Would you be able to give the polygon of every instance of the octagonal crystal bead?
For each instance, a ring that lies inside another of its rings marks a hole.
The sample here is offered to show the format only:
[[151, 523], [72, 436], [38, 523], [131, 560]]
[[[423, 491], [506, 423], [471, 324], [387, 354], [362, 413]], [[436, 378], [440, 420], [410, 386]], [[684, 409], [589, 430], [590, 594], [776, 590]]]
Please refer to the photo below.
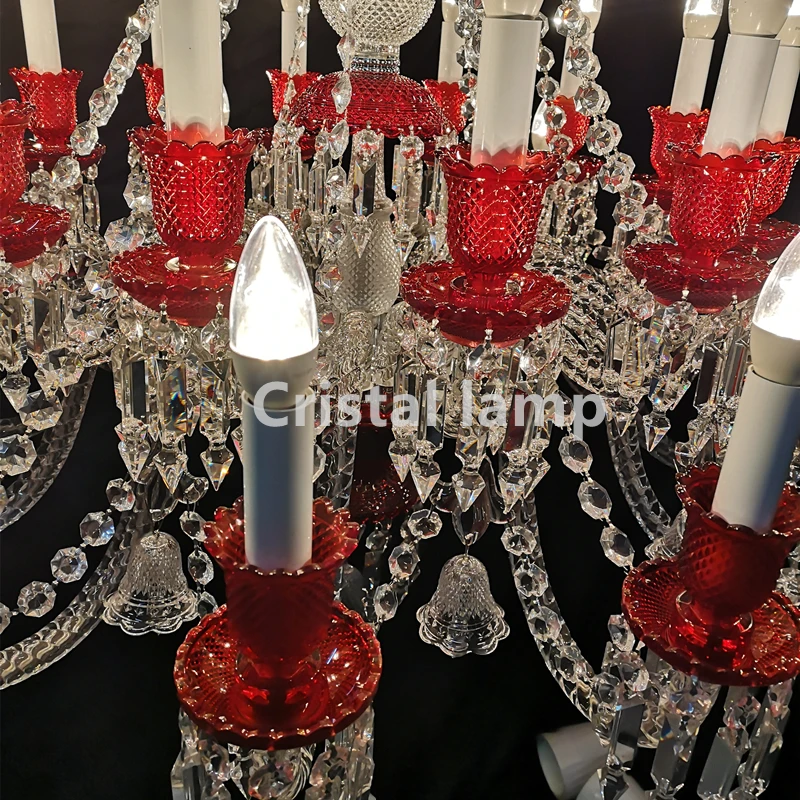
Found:
[[88, 567], [87, 559], [83, 550], [78, 547], [70, 547], [61, 549], [56, 553], [50, 563], [51, 570], [54, 578], [63, 583], [73, 582], [79, 580], [85, 573]]
[[17, 605], [21, 613], [27, 616], [36, 617], [40, 617], [49, 612], [54, 606], [56, 598], [56, 594], [55, 590], [51, 584], [39, 581], [33, 581], [22, 588], [18, 596]]
[[114, 522], [106, 512], [91, 512], [85, 516], [80, 525], [81, 538], [88, 544], [92, 546], [99, 546], [109, 543], [115, 532]]

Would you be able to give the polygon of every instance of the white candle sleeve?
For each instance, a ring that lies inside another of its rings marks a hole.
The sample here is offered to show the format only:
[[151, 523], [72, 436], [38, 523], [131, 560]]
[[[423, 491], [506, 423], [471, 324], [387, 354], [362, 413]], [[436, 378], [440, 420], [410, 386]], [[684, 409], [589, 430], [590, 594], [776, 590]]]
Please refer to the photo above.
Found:
[[714, 47], [714, 40], [702, 38], [683, 38], [670, 107], [672, 112], [684, 114], [697, 113], [702, 109], [710, 65]]
[[[298, 24], [298, 16], [295, 10], [285, 10], [281, 12], [281, 69], [285, 72], [289, 72], [294, 46], [295, 36]], [[307, 70], [307, 45], [300, 48], [298, 55], [299, 63], [299, 67], [296, 74], [304, 74]]]
[[458, 82], [463, 74], [463, 69], [457, 60], [457, 52], [463, 44], [463, 39], [456, 33], [454, 23], [445, 20], [442, 24], [438, 68], [438, 81], [443, 82]]
[[62, 67], [54, 0], [20, 0], [20, 5], [28, 64], [29, 70], [40, 74], [61, 72]]
[[253, 402], [243, 395], [242, 404], [245, 534], [245, 553], [248, 562], [266, 571], [276, 569], [297, 570], [311, 560], [312, 553], [313, 499], [314, 408], [313, 398], [296, 408], [264, 411], [272, 420], [287, 423], [280, 427], [270, 427], [259, 420]]
[[602, 745], [590, 723], [579, 723], [537, 736], [537, 751], [544, 776], [550, 789], [558, 800], [569, 800], [576, 797], [588, 779], [607, 762], [607, 748]]
[[525, 156], [531, 128], [532, 109], [535, 90], [537, 58], [541, 23], [538, 19], [485, 17], [483, 24], [481, 39], [481, 56], [478, 79], [472, 143], [472, 162], [476, 164], [490, 162], [501, 166], [512, 163], [521, 163]]
[[[560, 83], [559, 95], [566, 97], [574, 97], [581, 84], [580, 78], [570, 72], [567, 67], [567, 60], [570, 48], [574, 46], [571, 38], [567, 37], [565, 46]], [[590, 33], [586, 40], [588, 48], [592, 46], [594, 41], [594, 33]]]
[[779, 45], [778, 39], [746, 35], [729, 34], [703, 147], [704, 153], [713, 152], [723, 156], [742, 152], [752, 145], [756, 138]]
[[202, 138], [217, 144], [224, 140], [222, 62], [219, 6], [217, 0], [160, 0], [166, 115], [166, 126], [176, 137], [194, 141]]
[[160, 68], [163, 66], [163, 51], [162, 42], [161, 19], [158, 5], [154, 10], [151, 28], [151, 39], [152, 62], [153, 66]]
[[787, 477], [795, 446], [800, 435], [800, 387], [783, 385], [763, 378], [751, 370], [748, 374], [740, 401], [713, 502], [712, 510], [731, 525], [742, 525], [759, 532], [769, 531]]
[[800, 47], [790, 46], [781, 46], [778, 52], [769, 87], [766, 100], [759, 127], [758, 138], [767, 139], [774, 142], [781, 141], [785, 136], [791, 112], [800, 73]]

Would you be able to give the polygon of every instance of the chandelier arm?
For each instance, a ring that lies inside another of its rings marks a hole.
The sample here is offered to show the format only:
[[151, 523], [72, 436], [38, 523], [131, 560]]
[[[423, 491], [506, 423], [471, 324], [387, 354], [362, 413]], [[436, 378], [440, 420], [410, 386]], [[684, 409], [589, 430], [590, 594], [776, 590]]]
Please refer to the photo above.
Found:
[[6, 489], [10, 499], [0, 515], [0, 532], [16, 522], [32, 509], [45, 494], [59, 474], [67, 460], [81, 426], [93, 383], [96, 369], [91, 368], [84, 371], [81, 378], [64, 401], [62, 415], [57, 424], [44, 433], [39, 444], [37, 461], [33, 469], [17, 477]]
[[606, 425], [613, 464], [621, 490], [631, 511], [639, 524], [652, 541], [665, 534], [672, 524], [671, 518], [658, 500], [652, 487], [643, 462], [640, 435], [641, 417], [637, 414], [636, 419], [626, 430], [621, 431], [618, 423], [612, 415], [607, 416]]

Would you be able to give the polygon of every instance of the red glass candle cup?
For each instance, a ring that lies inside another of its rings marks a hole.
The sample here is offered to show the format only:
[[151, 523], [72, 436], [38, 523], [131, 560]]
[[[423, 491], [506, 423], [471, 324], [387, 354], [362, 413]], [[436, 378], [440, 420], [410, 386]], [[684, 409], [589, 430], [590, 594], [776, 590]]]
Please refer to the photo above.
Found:
[[176, 271], [182, 267], [226, 267], [225, 254], [236, 241], [241, 232], [244, 218], [246, 172], [249, 160], [261, 136], [260, 132], [241, 129], [228, 132], [228, 138], [218, 145], [203, 141], [193, 145], [174, 139], [163, 128], [153, 126], [131, 130], [129, 137], [139, 150], [150, 179], [155, 225], [163, 241], [177, 257]]
[[7, 216], [11, 206], [18, 201], [27, 184], [28, 174], [25, 167], [23, 144], [24, 132], [34, 111], [32, 105], [20, 103], [14, 100], [8, 100], [0, 103], [0, 218]]
[[715, 257], [737, 246], [751, 218], [759, 182], [766, 169], [775, 162], [776, 156], [769, 153], [755, 153], [749, 156], [734, 155], [723, 158], [714, 153], [701, 154], [695, 150], [675, 152], [674, 187], [670, 221], [671, 233], [689, 259], [712, 266]]
[[548, 128], [547, 141], [551, 141], [555, 135], [565, 135], [572, 140], [573, 146], [567, 157], [572, 159], [584, 145], [591, 122], [590, 118], [582, 114], [576, 110], [574, 98], [559, 95], [552, 102], [564, 111], [566, 119], [565, 124], [557, 131]]
[[769, 216], [775, 213], [782, 205], [786, 198], [793, 173], [800, 157], [800, 139], [788, 137], [781, 141], [773, 143], [766, 140], [759, 140], [754, 146], [754, 150], [773, 154], [777, 156], [776, 160], [766, 168], [762, 176], [756, 194], [751, 220], [751, 224], [756, 225], [761, 223]]
[[77, 90], [83, 74], [82, 71], [62, 69], [60, 73], [37, 73], [24, 68], [13, 68], [8, 71], [16, 84], [22, 101], [31, 104], [35, 109], [29, 126], [38, 143], [48, 148], [69, 149], [69, 139], [77, 123], [77, 109], [76, 100]]
[[[281, 70], [267, 70], [267, 74], [272, 90], [272, 108], [274, 117], [277, 121], [284, 104], [285, 95], [289, 80], [289, 74]], [[294, 98], [298, 97], [307, 87], [321, 78], [321, 74], [316, 72], [307, 72], [295, 75], [292, 79], [295, 90]]]
[[667, 190], [672, 187], [674, 178], [674, 155], [670, 148], [677, 148], [681, 150], [693, 150], [702, 143], [708, 125], [709, 113], [706, 109], [698, 113], [683, 114], [678, 112], [672, 112], [669, 107], [653, 106], [649, 110], [653, 126], [653, 137], [650, 156], [652, 164], [658, 175], [662, 190]]
[[537, 152], [529, 155], [525, 167], [510, 166], [499, 169], [488, 163], [473, 166], [469, 159], [469, 147], [459, 146], [440, 150], [440, 162], [445, 175], [448, 191], [448, 213], [447, 242], [453, 261], [465, 271], [475, 291], [491, 291], [499, 287], [505, 292], [505, 276], [523, 268], [531, 256], [534, 247], [544, 192], [555, 176], [560, 160], [552, 154]]
[[316, 715], [328, 696], [327, 680], [320, 670], [319, 649], [330, 627], [334, 605], [334, 583], [337, 572], [358, 544], [358, 525], [351, 522], [347, 511], [335, 512], [327, 499], [316, 500], [314, 507], [314, 535], [312, 563], [294, 572], [278, 570], [266, 573], [247, 563], [244, 552], [243, 510], [241, 498], [234, 507], [218, 509], [214, 521], [206, 525], [206, 547], [223, 570], [226, 584], [228, 625], [239, 650], [235, 669], [241, 684], [241, 702], [249, 704], [270, 706], [270, 718], [278, 725], [297, 725]]
[[447, 82], [427, 79], [422, 82], [441, 109], [446, 120], [455, 132], [460, 133], [466, 125], [466, 121], [462, 113], [462, 109], [466, 96], [457, 82]]
[[142, 79], [145, 90], [145, 97], [147, 112], [150, 118], [155, 125], [163, 125], [163, 121], [158, 111], [159, 105], [164, 94], [164, 82], [163, 69], [144, 63], [138, 66], [137, 69]]

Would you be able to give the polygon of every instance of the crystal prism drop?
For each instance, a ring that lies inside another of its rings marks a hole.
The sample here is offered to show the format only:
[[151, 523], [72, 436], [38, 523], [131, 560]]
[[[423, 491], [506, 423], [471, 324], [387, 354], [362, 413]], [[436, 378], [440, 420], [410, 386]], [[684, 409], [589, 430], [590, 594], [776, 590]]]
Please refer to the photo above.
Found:
[[413, 481], [421, 502], [425, 502], [439, 479], [441, 475], [441, 468], [436, 461], [429, 460], [418, 460], [413, 462], [410, 469]]
[[332, 97], [337, 113], [341, 115], [345, 112], [352, 98], [352, 87], [349, 74], [345, 72], [342, 72], [332, 90]]
[[388, 449], [390, 457], [399, 477], [401, 483], [405, 481], [412, 463], [416, 454], [416, 449], [413, 442], [409, 442], [406, 440], [395, 440], [390, 444]]
[[222, 482], [227, 475], [234, 458], [234, 454], [228, 448], [224, 447], [210, 448], [204, 451], [201, 455], [201, 460], [215, 490], [218, 490]]
[[174, 493], [187, 466], [187, 454], [177, 447], [171, 448], [163, 447], [154, 458], [155, 465], [170, 494]]
[[453, 477], [453, 487], [461, 510], [465, 512], [472, 506], [486, 486], [485, 480], [479, 473], [462, 471]]
[[652, 413], [643, 418], [645, 429], [647, 448], [651, 452], [658, 446], [670, 429], [671, 424], [668, 418], [662, 414]]

